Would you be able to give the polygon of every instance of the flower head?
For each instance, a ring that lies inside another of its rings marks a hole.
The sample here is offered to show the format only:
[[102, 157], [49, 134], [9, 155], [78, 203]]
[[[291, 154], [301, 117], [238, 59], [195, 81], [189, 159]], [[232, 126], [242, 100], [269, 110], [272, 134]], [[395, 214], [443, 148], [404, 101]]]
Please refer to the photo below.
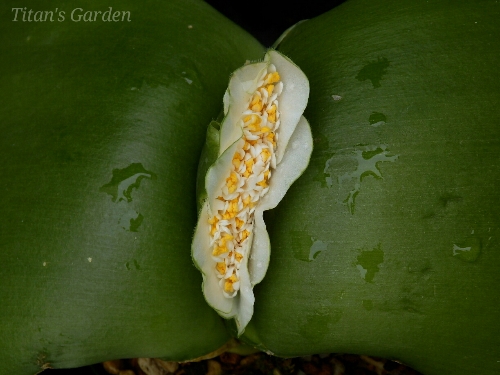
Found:
[[307, 104], [309, 93], [308, 80], [302, 71], [287, 58], [276, 51], [270, 50], [265, 56], [264, 61], [246, 65], [234, 72], [224, 98], [224, 118], [220, 129], [218, 158], [208, 170], [205, 179], [207, 198], [202, 207], [192, 246], [193, 259], [203, 275], [203, 293], [208, 303], [224, 318], [235, 318], [240, 335], [253, 315], [254, 296], [252, 288], [264, 278], [270, 258], [270, 243], [263, 217], [263, 211], [273, 208], [279, 203], [292, 183], [300, 176], [307, 166], [312, 150], [312, 138], [309, 126], [302, 114]]

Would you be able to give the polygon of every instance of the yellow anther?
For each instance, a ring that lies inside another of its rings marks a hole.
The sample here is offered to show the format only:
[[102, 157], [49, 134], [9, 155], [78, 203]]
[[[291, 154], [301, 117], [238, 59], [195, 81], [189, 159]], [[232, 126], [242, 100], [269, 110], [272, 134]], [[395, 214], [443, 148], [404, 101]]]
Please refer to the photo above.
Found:
[[276, 143], [274, 139], [275, 139], [275, 134], [274, 132], [270, 132], [265, 138], [274, 145], [272, 146], [275, 147], [276, 147]]
[[274, 85], [270, 84], [266, 86], [266, 90], [267, 90], [269, 96], [273, 94], [272, 93], [274, 89]]
[[263, 107], [261, 102], [260, 102], [256, 104], [255, 104], [250, 108], [252, 111], [259, 112], [262, 110], [262, 106]]
[[208, 222], [211, 226], [211, 228], [210, 232], [212, 236], [216, 233], [217, 229], [217, 227], [216, 225], [219, 220], [218, 219], [216, 216], [212, 216], [214, 217], [209, 218]]
[[274, 103], [273, 105], [267, 108], [266, 111], [269, 114], [277, 112], [276, 111], [276, 107]]
[[231, 201], [230, 202], [227, 208], [227, 212], [226, 210], [222, 215], [222, 217], [224, 220], [228, 220], [235, 217], [237, 215], [238, 211], [238, 198], [236, 198]]
[[275, 83], [279, 81], [280, 79], [280, 77], [278, 72], [273, 72], [268, 74], [265, 79], [265, 84]]
[[216, 267], [217, 271], [221, 274], [225, 274], [226, 272], [226, 267], [227, 269], [225, 262], [218, 262], [216, 265]]
[[240, 219], [237, 216], [235, 219], [236, 224], [236, 228], [239, 229], [244, 225], [244, 221]]
[[257, 132], [261, 129], [260, 128], [259, 124], [252, 124], [248, 126], [248, 129], [252, 132]]
[[240, 154], [239, 152], [236, 152], [233, 157], [232, 164], [236, 167], [234, 168], [239, 169], [241, 162], [243, 158]]
[[255, 93], [253, 97], [249, 106], [249, 107], [252, 111], [259, 112], [262, 110], [262, 103], [260, 95], [257, 93]]
[[226, 185], [228, 188], [229, 193], [231, 194], [235, 191], [237, 187], [236, 184], [238, 180], [238, 176], [235, 172], [231, 172], [230, 177], [229, 176], [226, 180]]
[[218, 256], [225, 253], [229, 251], [226, 246], [214, 246], [214, 249], [212, 253], [213, 256]]
[[244, 241], [247, 237], [248, 239], [248, 237], [250, 233], [248, 230], [245, 230], [241, 232], [241, 241]]
[[266, 148], [262, 150], [261, 155], [262, 158], [265, 163], [271, 156], [271, 151], [270, 153], [269, 149]]
[[227, 293], [231, 293], [234, 292], [233, 283], [232, 283], [228, 281], [226, 281], [224, 285], [224, 289]]
[[261, 127], [261, 132], [263, 133], [267, 133], [271, 131], [272, 130], [268, 127], [263, 127], [262, 129]]
[[250, 124], [259, 124], [261, 123], [261, 119], [258, 115], [254, 114], [250, 114], [252, 115], [248, 115], [243, 119], [245, 124], [249, 123]]
[[275, 105], [273, 103], [273, 105], [267, 108], [266, 111], [268, 114], [268, 121], [272, 122], [270, 123], [275, 123], [276, 121], [276, 111], [277, 109]]
[[243, 203], [244, 207], [247, 207], [251, 202], [251, 198], [249, 194], [248, 196], [243, 199]]
[[268, 170], [267, 169], [264, 173], [264, 177], [267, 181], [269, 178], [270, 171]]
[[224, 290], [229, 293], [235, 292], [234, 291], [233, 284], [238, 281], [238, 280], [235, 274], [233, 274], [227, 279], [226, 280], [224, 284]]
[[265, 179], [261, 181], [256, 184], [259, 185], [263, 187], [264, 188], [268, 186], [268, 184], [266, 180]]
[[254, 163], [254, 161], [252, 157], [245, 162], [246, 168], [245, 172], [243, 174], [244, 177], [248, 178], [252, 172], [253, 167]]
[[[259, 131], [261, 122], [262, 122], [261, 118], [257, 115], [256, 114], [252, 114], [247, 116], [243, 119], [245, 124], [245, 125], [250, 131], [255, 132]], [[262, 106], [260, 103], [260, 109], [255, 109], [255, 110], [260, 112], [262, 108]]]
[[241, 261], [243, 257], [243, 255], [237, 252], [235, 252], [235, 259], [237, 262], [241, 262]]
[[250, 106], [252, 106], [259, 103], [261, 101], [261, 97], [256, 93], [257, 94], [254, 94], [250, 104]]

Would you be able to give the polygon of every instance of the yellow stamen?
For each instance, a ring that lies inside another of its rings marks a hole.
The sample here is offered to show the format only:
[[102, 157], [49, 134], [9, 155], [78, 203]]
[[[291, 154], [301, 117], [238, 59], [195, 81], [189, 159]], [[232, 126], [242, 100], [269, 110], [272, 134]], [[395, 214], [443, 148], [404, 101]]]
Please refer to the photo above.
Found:
[[265, 79], [265, 84], [275, 83], [279, 81], [280, 79], [280, 77], [278, 72], [273, 72], [268, 74]]
[[240, 219], [237, 216], [235, 219], [236, 224], [236, 228], [239, 229], [244, 225], [244, 221]]
[[252, 115], [247, 115], [244, 119], [244, 121], [245, 125], [258, 124], [262, 123], [261, 122], [261, 118], [258, 115], [254, 114], [250, 114]]
[[246, 168], [245, 172], [243, 173], [244, 177], [248, 178], [251, 173], [253, 168], [254, 162], [253, 158], [250, 158], [245, 162]]
[[218, 262], [216, 265], [216, 267], [217, 271], [221, 274], [225, 274], [226, 272], [226, 267], [227, 269], [225, 262]]
[[262, 110], [262, 106], [263, 107], [261, 102], [260, 102], [256, 104], [251, 107], [251, 110], [256, 112], [260, 112]]
[[250, 104], [249, 107], [252, 111], [259, 112], [262, 110], [262, 103], [260, 95], [259, 96], [256, 92], [254, 95]]
[[251, 198], [249, 194], [248, 196], [243, 199], [244, 208], [245, 207], [247, 207], [251, 202]]
[[235, 152], [234, 156], [233, 157], [232, 164], [236, 167], [234, 168], [239, 169], [241, 162], [243, 158], [240, 154], [239, 152]]
[[274, 85], [270, 84], [266, 87], [267, 93], [268, 91], [269, 96], [273, 94], [272, 93], [274, 89]]
[[218, 256], [225, 253], [229, 251], [226, 246], [214, 246], [214, 249], [212, 253], [213, 256]]
[[234, 292], [233, 284], [238, 281], [238, 280], [235, 274], [233, 274], [227, 279], [226, 280], [224, 286], [224, 290], [229, 293]]
[[265, 162], [271, 157], [271, 153], [268, 148], [264, 149], [263, 149], [261, 153], [261, 156], [264, 162]]
[[241, 261], [243, 257], [243, 255], [237, 252], [235, 252], [235, 259], [237, 262], [241, 262]]
[[263, 133], [267, 133], [271, 131], [272, 130], [268, 127], [263, 127], [262, 129], [261, 127], [261, 132]]
[[259, 185], [263, 187], [264, 188], [268, 186], [268, 184], [266, 180], [265, 179], [261, 181], [256, 184]]
[[269, 132], [271, 133], [267, 134], [266, 139], [273, 144], [273, 147], [276, 147], [276, 142], [274, 141], [275, 135], [275, 133], [273, 132]]
[[236, 198], [232, 200], [228, 206], [228, 212], [233, 213], [236, 215], [238, 211], [238, 198]]
[[258, 132], [260, 129], [260, 125], [258, 124], [252, 124], [248, 126], [248, 129], [252, 132]]
[[219, 220], [218, 219], [216, 216], [212, 216], [214, 217], [209, 218], [208, 222], [211, 226], [211, 228], [210, 232], [212, 236], [216, 233], [217, 229], [217, 227], [216, 225]]
[[231, 194], [235, 191], [237, 187], [236, 184], [238, 180], [238, 176], [235, 172], [231, 172], [230, 177], [229, 176], [226, 180], [226, 185], [228, 188], [229, 193]]
[[244, 241], [247, 237], [248, 239], [248, 237], [250, 233], [248, 230], [245, 230], [241, 232], [241, 241]]

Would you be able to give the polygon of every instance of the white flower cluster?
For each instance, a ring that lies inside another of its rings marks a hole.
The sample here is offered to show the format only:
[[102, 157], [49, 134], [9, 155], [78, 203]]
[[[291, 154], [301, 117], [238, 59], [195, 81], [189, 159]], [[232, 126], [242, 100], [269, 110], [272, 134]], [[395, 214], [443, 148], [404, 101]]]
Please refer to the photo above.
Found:
[[245, 142], [241, 148], [235, 152], [232, 161], [232, 168], [220, 195], [217, 199], [216, 206], [212, 208], [214, 215], [209, 218], [208, 222], [210, 226], [210, 250], [213, 258], [216, 263], [215, 269], [223, 295], [227, 298], [235, 297], [239, 289], [239, 271], [243, 258], [248, 256], [251, 236], [253, 232], [254, 212], [259, 199], [267, 193], [271, 176], [271, 168], [276, 168], [276, 157], [275, 152], [278, 136], [277, 131], [280, 125], [278, 98], [284, 86], [274, 65], [270, 64], [268, 68], [263, 71], [259, 81], [257, 89], [249, 100], [247, 110], [243, 113], [239, 124], [243, 130], [243, 138]]

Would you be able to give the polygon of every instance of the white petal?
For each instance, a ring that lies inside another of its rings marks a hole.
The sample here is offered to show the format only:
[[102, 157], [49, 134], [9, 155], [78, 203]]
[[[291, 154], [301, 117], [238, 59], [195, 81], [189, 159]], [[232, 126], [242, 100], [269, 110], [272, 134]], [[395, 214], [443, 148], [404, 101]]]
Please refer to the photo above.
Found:
[[306, 107], [309, 95], [309, 83], [307, 78], [303, 72], [289, 59], [276, 51], [270, 50], [267, 55], [271, 63], [275, 65], [283, 83], [283, 88], [279, 100], [279, 107], [281, 126], [280, 124], [279, 138], [277, 145], [276, 156], [278, 164], [283, 156], [290, 138]]
[[202, 272], [203, 280], [202, 288], [206, 300], [208, 304], [222, 315], [227, 316], [231, 315], [234, 309], [234, 301], [224, 297], [219, 286], [219, 280], [214, 271], [215, 264], [211, 257], [209, 244], [210, 240], [209, 228], [208, 219], [209, 221], [208, 204], [206, 201], [200, 213], [198, 224], [196, 228], [192, 244], [192, 258], [197, 268]]
[[269, 192], [260, 200], [259, 207], [262, 211], [271, 209], [277, 206], [295, 180], [297, 180], [307, 167], [313, 148], [313, 142], [311, 130], [309, 124], [305, 118], [301, 117], [300, 121], [291, 137], [284, 155], [281, 161], [273, 172], [273, 176], [269, 182]]
[[270, 240], [263, 217], [263, 212], [259, 207], [254, 214], [255, 223], [254, 224], [254, 232], [251, 252], [248, 264], [249, 273], [250, 277], [250, 281], [253, 286], [261, 282], [265, 275], [266, 274], [270, 258]]
[[[238, 336], [242, 334], [246, 326], [250, 320], [253, 314], [255, 298], [253, 292], [253, 286], [251, 285], [249, 272], [248, 269], [248, 257], [244, 257], [242, 261], [239, 272], [240, 284], [240, 288], [237, 300], [236, 314], [235, 318], [238, 331]], [[252, 237], [248, 239], [252, 242]]]
[[220, 143], [219, 156], [242, 135], [237, 123], [241, 120], [242, 114], [247, 108], [248, 103], [253, 93], [258, 87], [258, 79], [266, 69], [269, 64], [266, 62], [246, 65], [234, 72], [230, 79], [227, 98], [224, 102], [227, 113], [221, 125], [220, 136]]

